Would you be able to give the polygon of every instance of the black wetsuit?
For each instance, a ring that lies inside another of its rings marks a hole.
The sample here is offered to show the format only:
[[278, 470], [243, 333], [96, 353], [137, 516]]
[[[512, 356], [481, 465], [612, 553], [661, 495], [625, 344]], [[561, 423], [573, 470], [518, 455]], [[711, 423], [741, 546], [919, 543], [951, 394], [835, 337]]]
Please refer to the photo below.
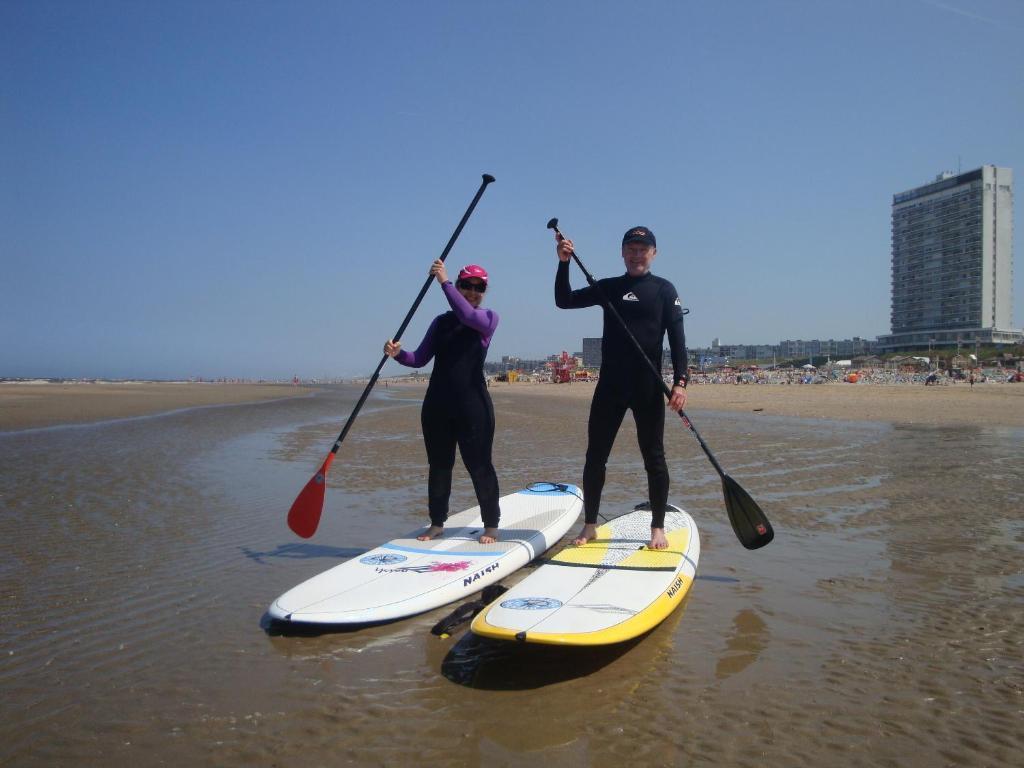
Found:
[[[669, 488], [669, 477], [664, 452], [665, 399], [661, 384], [644, 362], [618, 320], [604, 307], [600, 378], [592, 401], [588, 426], [588, 444], [583, 479], [585, 522], [596, 523], [605, 479], [606, 464], [626, 410], [632, 410], [648, 479], [653, 527], [663, 528]], [[668, 333], [674, 373], [673, 384], [687, 379], [687, 360], [681, 303], [671, 282], [649, 273], [635, 279], [627, 274], [597, 281], [600, 292], [593, 287], [572, 291], [569, 281], [569, 262], [559, 262], [555, 283], [555, 301], [558, 308], [571, 309], [602, 305], [602, 294], [615, 308], [657, 370], [661, 370], [663, 337]]]
[[489, 310], [477, 310], [476, 322], [487, 330], [472, 327], [465, 322], [474, 313], [450, 285], [446, 285], [446, 295], [462, 309], [463, 320], [452, 310], [435, 318], [419, 348], [413, 353], [402, 351], [396, 361], [411, 367], [421, 367], [433, 357], [434, 365], [421, 412], [421, 423], [429, 465], [428, 504], [431, 523], [441, 526], [446, 522], [457, 445], [474, 486], [485, 527], [498, 527], [500, 517], [498, 481], [492, 459], [492, 447], [495, 429], [494, 411], [483, 374], [483, 367], [490, 338], [497, 323], [497, 314]]

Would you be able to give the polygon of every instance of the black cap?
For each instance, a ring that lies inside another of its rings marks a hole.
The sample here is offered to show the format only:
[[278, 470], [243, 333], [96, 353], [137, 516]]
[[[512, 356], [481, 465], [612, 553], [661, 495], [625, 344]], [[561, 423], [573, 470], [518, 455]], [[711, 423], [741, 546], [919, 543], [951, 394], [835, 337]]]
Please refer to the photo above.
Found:
[[656, 248], [656, 240], [653, 232], [646, 227], [639, 226], [629, 229], [624, 235], [622, 241], [623, 246], [631, 242], [641, 242]]

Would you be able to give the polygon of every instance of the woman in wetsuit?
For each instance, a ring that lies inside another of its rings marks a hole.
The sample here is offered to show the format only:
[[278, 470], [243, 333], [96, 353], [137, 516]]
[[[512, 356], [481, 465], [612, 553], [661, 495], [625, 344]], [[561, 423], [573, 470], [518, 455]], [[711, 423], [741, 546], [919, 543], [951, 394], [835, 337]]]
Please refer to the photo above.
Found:
[[401, 343], [388, 340], [383, 351], [402, 365], [419, 369], [434, 358], [435, 362], [421, 412], [421, 423], [429, 463], [428, 504], [431, 525], [418, 538], [426, 541], [441, 535], [446, 520], [457, 444], [474, 486], [485, 529], [479, 540], [485, 544], [496, 542], [500, 514], [498, 482], [492, 460], [492, 448], [495, 426], [493, 406], [483, 375], [483, 366], [489, 344], [498, 323], [498, 315], [492, 310], [479, 308], [488, 284], [487, 271], [476, 265], [464, 266], [453, 286], [442, 260], [435, 260], [429, 272], [437, 279], [452, 309], [434, 319], [419, 347], [412, 353], [401, 349]]

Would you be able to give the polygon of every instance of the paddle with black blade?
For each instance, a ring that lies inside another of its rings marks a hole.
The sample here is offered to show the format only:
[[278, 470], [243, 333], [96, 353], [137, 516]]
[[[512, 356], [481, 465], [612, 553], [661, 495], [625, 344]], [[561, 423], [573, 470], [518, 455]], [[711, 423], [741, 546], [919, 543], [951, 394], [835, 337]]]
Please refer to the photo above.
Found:
[[[769, 543], [774, 537], [772, 526], [759, 506], [739, 484], [724, 471], [686, 413], [680, 409], [679, 415], [686, 427], [692, 431], [712, 465], [721, 477], [725, 504], [732, 527], [741, 544], [748, 549], [757, 549]], [[671, 399], [671, 391], [665, 383], [660, 372], [644, 351], [614, 306], [608, 299], [597, 282], [573, 250], [571, 256], [584, 275], [589, 285], [595, 289], [602, 303], [618, 321], [640, 356], [660, 383], [666, 397]], [[565, 239], [558, 227], [558, 218], [551, 218], [546, 227], [552, 229], [560, 240]]]
[[[303, 538], [310, 538], [317, 529], [323, 508], [326, 486], [326, 476], [335, 456], [376, 382], [383, 367], [389, 356], [385, 354], [381, 359], [357, 403], [348, 418], [341, 432], [320, 468], [301, 491], [291, 506], [287, 518], [289, 528]], [[495, 178], [488, 174], [483, 174], [480, 186], [439, 258], [443, 262], [446, 258], [487, 187]], [[392, 340], [399, 341], [428, 290], [434, 278], [431, 274], [426, 280]]]

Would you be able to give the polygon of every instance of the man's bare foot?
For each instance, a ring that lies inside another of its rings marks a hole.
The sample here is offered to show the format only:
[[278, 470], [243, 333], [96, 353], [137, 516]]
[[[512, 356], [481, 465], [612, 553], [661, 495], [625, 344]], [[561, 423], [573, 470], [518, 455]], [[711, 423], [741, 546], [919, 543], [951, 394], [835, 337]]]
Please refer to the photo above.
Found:
[[648, 546], [651, 549], [659, 550], [668, 548], [669, 544], [663, 528], [657, 528], [651, 527], [651, 539]]
[[443, 526], [432, 525], [427, 528], [425, 532], [416, 537], [419, 541], [428, 541], [440, 537], [444, 532]]
[[479, 542], [482, 544], [492, 544], [496, 542], [498, 538], [498, 531], [497, 527], [485, 527], [483, 534], [479, 538]]
[[579, 535], [573, 540], [573, 544], [577, 546], [583, 545], [596, 538], [597, 529], [596, 524], [585, 524]]

